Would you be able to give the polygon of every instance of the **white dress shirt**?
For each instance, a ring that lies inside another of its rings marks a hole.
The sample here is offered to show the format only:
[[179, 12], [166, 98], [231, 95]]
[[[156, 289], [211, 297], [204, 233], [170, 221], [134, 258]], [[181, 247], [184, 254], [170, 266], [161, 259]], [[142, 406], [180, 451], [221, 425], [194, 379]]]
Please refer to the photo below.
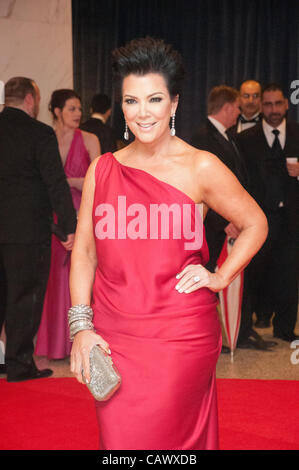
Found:
[[101, 120], [104, 124], [105, 124], [105, 123], [104, 119], [102, 115], [98, 113], [92, 113], [91, 117], [94, 118]]
[[211, 116], [208, 116], [208, 118], [210, 121], [217, 129], [224, 138], [229, 141], [229, 139], [225, 131], [226, 131], [226, 129], [224, 125], [217, 120]]
[[[237, 129], [237, 133], [239, 133], [252, 127], [256, 125], [258, 121], [256, 122], [254, 122], [242, 123], [240, 119], [238, 122]], [[254, 119], [258, 117], [260, 113], [259, 112], [255, 114], [250, 120]], [[243, 115], [241, 116], [245, 119], [247, 118]]]
[[[272, 131], [275, 129], [279, 130], [280, 132], [278, 136], [279, 141], [282, 148], [283, 149], [285, 145], [286, 135], [286, 121], [284, 118], [281, 124], [276, 128], [270, 126], [263, 118], [262, 122], [263, 130], [269, 147], [272, 147], [275, 137], [275, 136]], [[279, 207], [284, 207], [284, 204], [282, 200], [279, 204]]]
[[263, 118], [262, 123], [263, 129], [267, 142], [270, 147], [272, 147], [275, 137], [275, 136], [272, 131], [275, 129], [279, 130], [280, 132], [278, 136], [282, 150], [285, 146], [286, 134], [286, 121], [284, 118], [281, 124], [276, 128], [270, 126]]

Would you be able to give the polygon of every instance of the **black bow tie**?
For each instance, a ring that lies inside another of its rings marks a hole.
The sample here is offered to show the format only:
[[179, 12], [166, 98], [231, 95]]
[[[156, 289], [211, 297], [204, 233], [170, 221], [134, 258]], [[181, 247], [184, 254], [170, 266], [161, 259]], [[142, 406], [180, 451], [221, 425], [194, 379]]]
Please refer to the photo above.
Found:
[[259, 117], [257, 116], [256, 118], [249, 120], [245, 119], [243, 116], [239, 116], [241, 117], [239, 118], [241, 123], [255, 123], [259, 122]]

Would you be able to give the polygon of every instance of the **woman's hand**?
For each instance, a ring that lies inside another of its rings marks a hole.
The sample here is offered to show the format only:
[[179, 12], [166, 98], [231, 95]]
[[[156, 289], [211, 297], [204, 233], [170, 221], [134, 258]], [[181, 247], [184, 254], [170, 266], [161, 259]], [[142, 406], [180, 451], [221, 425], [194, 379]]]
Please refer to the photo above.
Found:
[[82, 369], [84, 372], [84, 376], [87, 382], [90, 382], [90, 374], [89, 357], [91, 349], [96, 345], [98, 345], [105, 351], [109, 354], [111, 354], [108, 343], [98, 334], [91, 330], [82, 330], [75, 335], [71, 352], [71, 371], [75, 376], [80, 383], [84, 383], [82, 377]]
[[75, 185], [75, 178], [67, 178], [67, 181], [70, 187], [76, 186]]
[[70, 187], [73, 188], [74, 188], [82, 192], [83, 185], [84, 181], [84, 178], [82, 177], [76, 177], [74, 178], [67, 178], [67, 181]]
[[212, 273], [205, 268], [199, 264], [194, 265], [190, 264], [183, 269], [175, 278], [180, 280], [175, 287], [179, 293], [185, 293], [187, 294], [195, 291], [203, 287], [207, 287], [214, 292], [217, 292], [225, 288], [227, 284], [220, 274], [216, 273]]

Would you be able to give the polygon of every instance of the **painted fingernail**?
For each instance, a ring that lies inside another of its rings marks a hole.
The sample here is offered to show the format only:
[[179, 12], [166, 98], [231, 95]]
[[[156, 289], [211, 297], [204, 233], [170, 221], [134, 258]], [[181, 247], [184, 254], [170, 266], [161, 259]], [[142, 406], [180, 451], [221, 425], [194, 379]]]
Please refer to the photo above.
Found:
[[177, 292], [182, 293], [183, 291], [183, 289], [179, 289], [179, 291]]
[[180, 276], [178, 273], [176, 276], [177, 280]]
[[176, 284], [175, 289], [179, 290], [180, 286], [178, 284], [177, 286]]

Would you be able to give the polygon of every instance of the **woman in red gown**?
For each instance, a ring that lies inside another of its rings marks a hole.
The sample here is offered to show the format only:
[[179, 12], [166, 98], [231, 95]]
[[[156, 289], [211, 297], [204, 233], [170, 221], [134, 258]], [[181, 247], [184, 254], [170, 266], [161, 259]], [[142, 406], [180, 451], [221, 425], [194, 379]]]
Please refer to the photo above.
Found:
[[[70, 187], [74, 208], [78, 211], [80, 206], [83, 182], [87, 170], [92, 160], [100, 155], [100, 145], [97, 137], [89, 132], [81, 131], [79, 127], [82, 113], [80, 96], [72, 89], [59, 89], [52, 93], [49, 108], [52, 113], [63, 167]], [[50, 359], [60, 359], [70, 356], [71, 344], [69, 338], [69, 330], [66, 312], [71, 305], [69, 286], [70, 256], [67, 249], [72, 247], [67, 247], [53, 233], [51, 243], [51, 265], [43, 309], [42, 317], [37, 337], [35, 352], [36, 356], [46, 356]], [[53, 219], [56, 223], [56, 215]]]
[[[71, 357], [71, 370], [82, 383], [81, 370], [89, 380], [89, 351], [97, 343], [110, 354], [122, 377], [122, 385], [109, 401], [96, 403], [101, 449], [188, 450], [218, 448], [218, 429], [215, 369], [221, 346], [221, 329], [218, 321], [216, 292], [227, 286], [248, 263], [264, 242], [267, 234], [267, 223], [264, 214], [231, 173], [214, 155], [193, 148], [175, 136], [174, 121], [183, 71], [179, 55], [162, 41], [147, 38], [135, 40], [114, 52], [114, 74], [120, 91], [125, 123], [136, 138], [132, 143], [114, 154], [105, 154], [90, 165], [85, 181], [72, 258], [70, 282], [72, 304], [92, 305], [95, 331], [85, 329], [75, 334]], [[240, 234], [230, 255], [216, 274], [205, 270], [208, 254], [200, 212], [205, 214], [209, 206], [239, 228]]]

